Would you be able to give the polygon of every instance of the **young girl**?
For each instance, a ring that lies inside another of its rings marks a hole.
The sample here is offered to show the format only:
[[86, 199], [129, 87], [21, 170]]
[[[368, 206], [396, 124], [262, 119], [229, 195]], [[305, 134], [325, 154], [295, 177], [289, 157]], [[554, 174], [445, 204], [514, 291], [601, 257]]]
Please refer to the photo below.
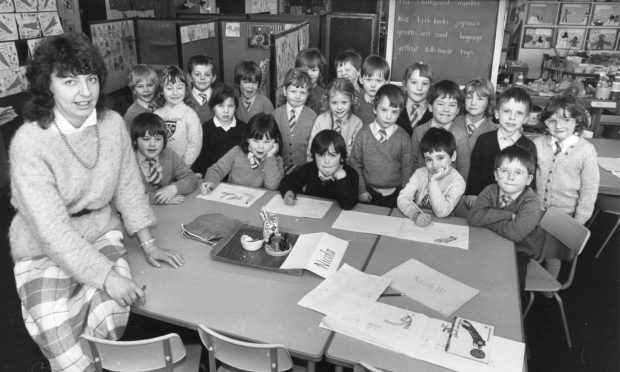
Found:
[[272, 114], [274, 110], [272, 102], [264, 95], [259, 92], [260, 83], [263, 77], [262, 71], [258, 64], [252, 61], [244, 61], [235, 66], [234, 77], [234, 81], [239, 89], [240, 97], [240, 101], [236, 111], [236, 117], [241, 120], [247, 123], [251, 117], [259, 113]]
[[312, 86], [309, 93], [306, 105], [315, 111], [317, 115], [323, 112], [322, 107], [322, 98], [325, 94], [324, 81], [324, 76], [326, 64], [326, 60], [322, 53], [317, 48], [309, 48], [300, 51], [296, 57], [295, 66], [297, 68], [304, 68], [310, 77], [312, 82]]
[[[355, 93], [355, 89], [352, 83], [348, 79], [342, 78], [336, 78], [328, 85], [324, 98], [327, 102], [329, 109], [317, 117], [311, 132], [309, 140], [309, 144], [312, 144], [313, 137], [319, 132], [326, 129], [331, 129], [341, 134], [345, 141], [347, 151], [350, 155], [355, 137], [363, 125], [361, 119], [351, 112], [351, 107], [354, 101]], [[310, 145], [307, 152], [308, 156], [308, 161], [312, 161], [314, 157], [311, 152], [311, 145]]]
[[240, 145], [234, 147], [228, 152], [215, 164], [208, 169], [201, 185], [201, 193], [206, 194], [215, 189], [221, 180], [227, 175], [230, 183], [254, 187], [264, 187], [271, 190], [277, 189], [284, 174], [283, 167], [283, 160], [280, 154], [282, 143], [281, 134], [275, 121], [271, 115], [261, 113], [253, 116], [245, 128]]
[[352, 208], [357, 204], [358, 186], [359, 181], [357, 172], [345, 162], [347, 155], [346, 143], [340, 133], [333, 130], [323, 130], [314, 137], [310, 148], [313, 160], [299, 168], [283, 179], [279, 189], [286, 205], [294, 205], [296, 201], [296, 195], [303, 192], [308, 195], [337, 200], [342, 209], [347, 210]]
[[[536, 147], [538, 167], [536, 173], [536, 182], [538, 197], [543, 211], [552, 206], [558, 207], [583, 224], [589, 219], [593, 211], [599, 187], [599, 170], [597, 162], [597, 155], [593, 145], [580, 136], [582, 132], [588, 125], [587, 114], [581, 103], [573, 95], [565, 94], [552, 97], [549, 101], [541, 114], [540, 119], [547, 127], [547, 135], [538, 137], [533, 140]], [[550, 237], [545, 253], [545, 265], [547, 269], [556, 278], [561, 268], [561, 259], [571, 259], [572, 252], [555, 239]]]
[[184, 202], [184, 196], [194, 191], [198, 184], [198, 180], [191, 170], [175, 152], [167, 148], [166, 126], [162, 118], [152, 113], [143, 113], [136, 116], [132, 123], [130, 130], [131, 139], [141, 173], [143, 182], [148, 193], [151, 204], [178, 204]]
[[468, 140], [469, 148], [473, 149], [477, 139], [481, 134], [492, 131], [497, 129], [497, 125], [494, 124], [492, 120], [495, 108], [495, 90], [491, 82], [487, 79], [477, 78], [466, 83], [463, 92], [465, 96], [465, 114], [457, 116], [453, 124], [468, 133]]
[[204, 137], [203, 138], [202, 149], [197, 159], [192, 168], [196, 172], [204, 174], [208, 168], [216, 162], [231, 149], [240, 143], [246, 123], [235, 118], [235, 111], [238, 106], [238, 99], [234, 88], [227, 84], [222, 84], [214, 89], [208, 104], [215, 116], [202, 124]]
[[163, 106], [154, 113], [163, 118], [166, 125], [168, 146], [178, 154], [188, 166], [192, 166], [201, 151], [203, 134], [200, 121], [194, 110], [184, 103], [186, 88], [186, 80], [185, 75], [177, 66], [168, 66], [161, 72], [160, 81], [162, 87], [159, 99]]
[[433, 80], [433, 73], [430, 65], [420, 62], [416, 62], [409, 66], [405, 71], [403, 78], [403, 85], [406, 97], [405, 106], [397, 120], [397, 124], [403, 128], [410, 136], [413, 134], [413, 128], [419, 124], [427, 122], [432, 118], [432, 114], [428, 107], [426, 100]]

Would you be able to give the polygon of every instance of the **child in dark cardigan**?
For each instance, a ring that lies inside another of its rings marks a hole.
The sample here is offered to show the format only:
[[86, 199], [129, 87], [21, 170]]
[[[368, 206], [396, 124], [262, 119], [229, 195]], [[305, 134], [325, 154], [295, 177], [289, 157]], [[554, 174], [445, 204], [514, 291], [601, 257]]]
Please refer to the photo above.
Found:
[[340, 133], [330, 129], [319, 132], [313, 139], [310, 150], [313, 160], [297, 169], [289, 175], [285, 176], [280, 185], [279, 189], [286, 205], [294, 205], [296, 201], [296, 195], [300, 193], [313, 196], [337, 200], [342, 209], [348, 210], [356, 206], [358, 195], [358, 174], [354, 169], [345, 163], [347, 155], [346, 144]]

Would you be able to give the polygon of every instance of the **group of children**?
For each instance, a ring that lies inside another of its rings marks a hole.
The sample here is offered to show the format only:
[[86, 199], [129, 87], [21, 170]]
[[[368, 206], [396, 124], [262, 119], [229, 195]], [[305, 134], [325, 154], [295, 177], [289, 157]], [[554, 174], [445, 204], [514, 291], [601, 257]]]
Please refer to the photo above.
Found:
[[[597, 193], [599, 178], [595, 149], [580, 135], [589, 122], [585, 108], [571, 95], [552, 97], [539, 118], [547, 127], [547, 134], [532, 141], [523, 135], [522, 127], [528, 117], [532, 104], [529, 96], [522, 88], [509, 88], [496, 97], [493, 85], [486, 78], [469, 81], [462, 91], [456, 82], [445, 80], [434, 83], [430, 65], [415, 62], [405, 70], [401, 87], [389, 83], [390, 67], [384, 58], [373, 54], [364, 59], [354, 50], [342, 51], [334, 61], [338, 77], [324, 86], [325, 57], [316, 48], [299, 52], [295, 67], [288, 72], [277, 94], [280, 105], [275, 110], [270, 100], [258, 91], [263, 72], [255, 62], [247, 61], [235, 66], [234, 86], [217, 81], [216, 65], [208, 56], [194, 56], [188, 62], [187, 76], [175, 66], [166, 67], [159, 76], [147, 66], [136, 66], [128, 81], [136, 99], [125, 115], [142, 173], [153, 203], [178, 203], [198, 186], [198, 176], [204, 176], [200, 186], [201, 193], [208, 193], [224, 180], [235, 184], [279, 190], [287, 205], [294, 205], [299, 193], [336, 200], [344, 210], [352, 208], [359, 202], [397, 208], [421, 227], [433, 223], [425, 209], [441, 219], [462, 210], [472, 226], [484, 226], [517, 243], [520, 282], [523, 287], [526, 265], [531, 257], [540, 258], [545, 234], [537, 225], [543, 212], [551, 206], [559, 207], [583, 224], [591, 217]], [[554, 276], [559, 272], [560, 262], [571, 254], [558, 242], [548, 238], [544, 256], [547, 268]], [[191, 94], [186, 94], [187, 78], [191, 84]]]

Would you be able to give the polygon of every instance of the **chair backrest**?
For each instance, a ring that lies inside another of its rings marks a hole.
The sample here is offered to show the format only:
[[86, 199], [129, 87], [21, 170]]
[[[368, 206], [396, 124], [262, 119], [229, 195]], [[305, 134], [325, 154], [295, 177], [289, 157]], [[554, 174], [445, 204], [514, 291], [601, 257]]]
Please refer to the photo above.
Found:
[[239, 341], [223, 335], [203, 325], [199, 325], [198, 328], [199, 335], [209, 354], [210, 371], [216, 371], [215, 359], [219, 360], [232, 367], [247, 371], [264, 372], [276, 372], [289, 370], [294, 366], [288, 350], [283, 345], [275, 344], [261, 344]]
[[562, 285], [562, 289], [569, 287], [573, 280], [577, 261], [590, 236], [590, 231], [583, 225], [561, 210], [555, 207], [549, 207], [540, 222], [541, 227], [569, 248], [573, 252], [574, 256], [568, 278]]
[[372, 366], [364, 362], [357, 362], [354, 367], [353, 372], [383, 372], [383, 371]]
[[98, 372], [105, 370], [121, 372], [130, 372], [163, 371], [172, 372], [175, 364], [183, 361], [186, 355], [186, 349], [180, 337], [174, 333], [149, 339], [134, 341], [112, 341], [86, 335], [81, 336], [85, 353], [91, 357]]

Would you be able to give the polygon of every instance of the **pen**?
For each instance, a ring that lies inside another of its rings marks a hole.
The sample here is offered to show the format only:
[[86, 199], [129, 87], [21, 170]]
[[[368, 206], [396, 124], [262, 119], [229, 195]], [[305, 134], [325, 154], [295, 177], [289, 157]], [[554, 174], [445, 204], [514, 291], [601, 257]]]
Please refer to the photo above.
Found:
[[386, 294], [381, 294], [380, 297], [393, 297], [406, 296], [402, 293], [384, 293]]

